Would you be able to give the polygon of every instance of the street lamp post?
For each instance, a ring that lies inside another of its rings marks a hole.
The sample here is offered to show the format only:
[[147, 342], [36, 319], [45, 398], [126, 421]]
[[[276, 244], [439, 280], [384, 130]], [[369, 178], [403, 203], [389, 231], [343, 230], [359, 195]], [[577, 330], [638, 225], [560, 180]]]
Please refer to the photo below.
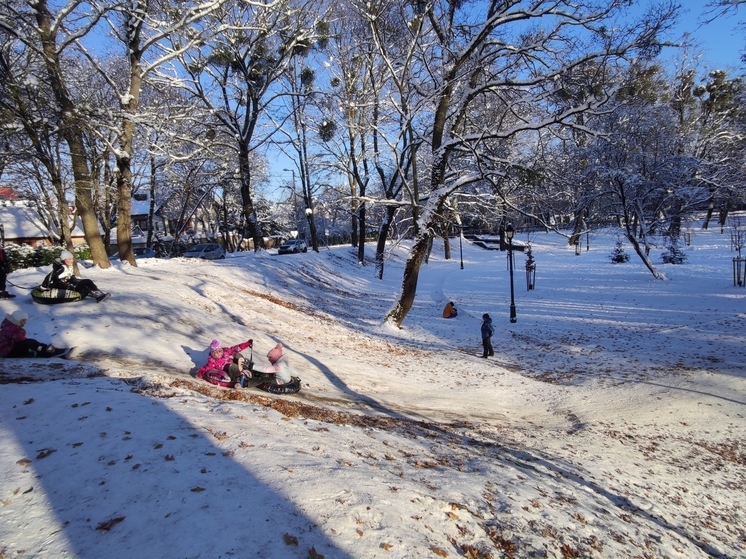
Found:
[[464, 270], [463, 255], [462, 240], [463, 232], [462, 227], [463, 226], [459, 225], [459, 234], [460, 256], [460, 269]]
[[511, 223], [508, 223], [505, 229], [505, 236], [508, 241], [508, 256], [509, 264], [510, 286], [510, 294], [511, 298], [510, 311], [510, 322], [513, 323], [517, 322], [514, 294], [513, 267], [513, 247], [512, 242], [515, 231]]

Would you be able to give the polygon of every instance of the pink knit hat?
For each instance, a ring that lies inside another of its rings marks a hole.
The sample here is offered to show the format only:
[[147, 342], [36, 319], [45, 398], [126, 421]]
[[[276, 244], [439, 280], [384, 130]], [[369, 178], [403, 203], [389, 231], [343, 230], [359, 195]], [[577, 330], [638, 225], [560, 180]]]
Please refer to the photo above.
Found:
[[210, 350], [213, 351], [221, 349], [221, 345], [218, 339], [213, 339], [210, 345]]
[[283, 347], [281, 343], [278, 343], [273, 349], [268, 352], [267, 357], [269, 361], [273, 364], [282, 357], [283, 353]]

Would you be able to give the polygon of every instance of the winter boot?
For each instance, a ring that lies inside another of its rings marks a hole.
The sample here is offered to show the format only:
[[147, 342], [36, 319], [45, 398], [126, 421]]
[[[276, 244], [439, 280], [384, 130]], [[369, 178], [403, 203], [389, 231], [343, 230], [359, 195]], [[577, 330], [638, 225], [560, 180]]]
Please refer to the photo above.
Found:
[[97, 303], [99, 303], [110, 297], [110, 294], [101, 292], [100, 290], [94, 290], [96, 291], [91, 291], [90, 295], [94, 297]]
[[49, 345], [44, 352], [39, 354], [39, 356], [52, 357], [65, 357], [71, 350], [71, 348], [57, 348], [51, 345]]

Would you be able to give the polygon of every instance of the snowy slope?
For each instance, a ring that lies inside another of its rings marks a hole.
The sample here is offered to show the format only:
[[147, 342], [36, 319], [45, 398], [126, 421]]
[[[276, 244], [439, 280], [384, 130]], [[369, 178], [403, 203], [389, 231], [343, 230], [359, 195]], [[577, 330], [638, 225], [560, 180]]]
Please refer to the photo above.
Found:
[[[39, 283], [46, 269], [20, 271], [9, 276], [18, 299], [0, 302], [5, 313], [21, 307], [29, 313], [28, 335], [76, 347], [71, 360], [0, 360], [0, 557], [28, 558], [243, 557], [281, 558], [572, 557], [746, 557], [744, 502], [746, 384], [744, 380], [746, 289], [733, 286], [728, 234], [696, 230], [683, 266], [661, 266], [669, 280], [657, 281], [638, 263], [610, 264], [614, 235], [591, 237], [590, 250], [577, 257], [557, 236], [538, 234], [530, 238], [537, 263], [537, 289], [526, 291], [521, 253], [516, 255], [515, 291], [518, 322], [511, 324], [506, 254], [464, 244], [464, 263], [443, 260], [438, 245], [420, 275], [417, 300], [401, 331], [380, 321], [397, 298], [405, 252], [393, 250], [381, 282], [345, 247], [300, 255], [238, 254], [218, 262], [154, 259], [82, 272], [114, 295], [110, 300], [49, 307], [34, 305], [23, 288]], [[254, 339], [253, 361], [264, 366], [268, 349], [282, 341], [305, 388], [296, 396], [273, 397], [254, 389], [221, 390], [193, 378], [213, 337], [228, 345]], [[482, 360], [479, 324], [483, 312], [493, 315], [495, 359]], [[447, 301], [455, 301], [460, 317], [446, 321], [439, 314]]]

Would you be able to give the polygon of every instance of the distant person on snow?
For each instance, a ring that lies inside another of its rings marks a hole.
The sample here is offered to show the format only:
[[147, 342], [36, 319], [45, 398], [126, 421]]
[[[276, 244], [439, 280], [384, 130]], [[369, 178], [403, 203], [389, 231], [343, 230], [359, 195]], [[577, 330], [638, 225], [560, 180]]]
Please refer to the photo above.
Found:
[[481, 327], [481, 332], [483, 347], [483, 353], [482, 358], [486, 358], [489, 356], [495, 356], [491, 342], [491, 338], [494, 334], [495, 330], [492, 324], [492, 320], [489, 314], [486, 313], [482, 315], [483, 321]]
[[52, 345], [39, 342], [35, 339], [27, 338], [24, 327], [28, 320], [28, 315], [22, 310], [19, 309], [10, 314], [7, 314], [0, 326], [0, 356], [8, 358], [52, 357], [59, 356], [63, 356], [68, 353], [69, 348], [56, 348]]
[[264, 382], [259, 384], [257, 388], [273, 393], [280, 394], [288, 394], [300, 391], [301, 382], [300, 378], [291, 375], [288, 358], [284, 353], [282, 344], [279, 343], [267, 353], [267, 358], [271, 365], [257, 369], [251, 369], [255, 372], [274, 375], [274, 382]]
[[453, 302], [448, 302], [443, 311], [443, 318], [453, 318], [457, 316], [458, 314]]
[[60, 254], [59, 260], [54, 260], [52, 271], [47, 275], [42, 283], [42, 288], [50, 289], [54, 288], [71, 290], [80, 293], [83, 298], [90, 296], [94, 297], [97, 303], [101, 302], [110, 296], [110, 294], [101, 292], [91, 279], [82, 279], [76, 276], [74, 272], [73, 265], [74, 260], [71, 252], [64, 250]]
[[253, 340], [250, 339], [245, 342], [224, 349], [216, 338], [210, 345], [210, 351], [207, 363], [197, 371], [196, 376], [201, 379], [204, 378], [213, 384], [228, 385], [221, 382], [213, 382], [223, 377], [229, 380], [223, 382], [230, 382], [235, 383], [235, 381], [230, 381], [228, 374], [228, 368], [233, 362], [234, 355], [238, 354], [245, 349], [253, 347]]

